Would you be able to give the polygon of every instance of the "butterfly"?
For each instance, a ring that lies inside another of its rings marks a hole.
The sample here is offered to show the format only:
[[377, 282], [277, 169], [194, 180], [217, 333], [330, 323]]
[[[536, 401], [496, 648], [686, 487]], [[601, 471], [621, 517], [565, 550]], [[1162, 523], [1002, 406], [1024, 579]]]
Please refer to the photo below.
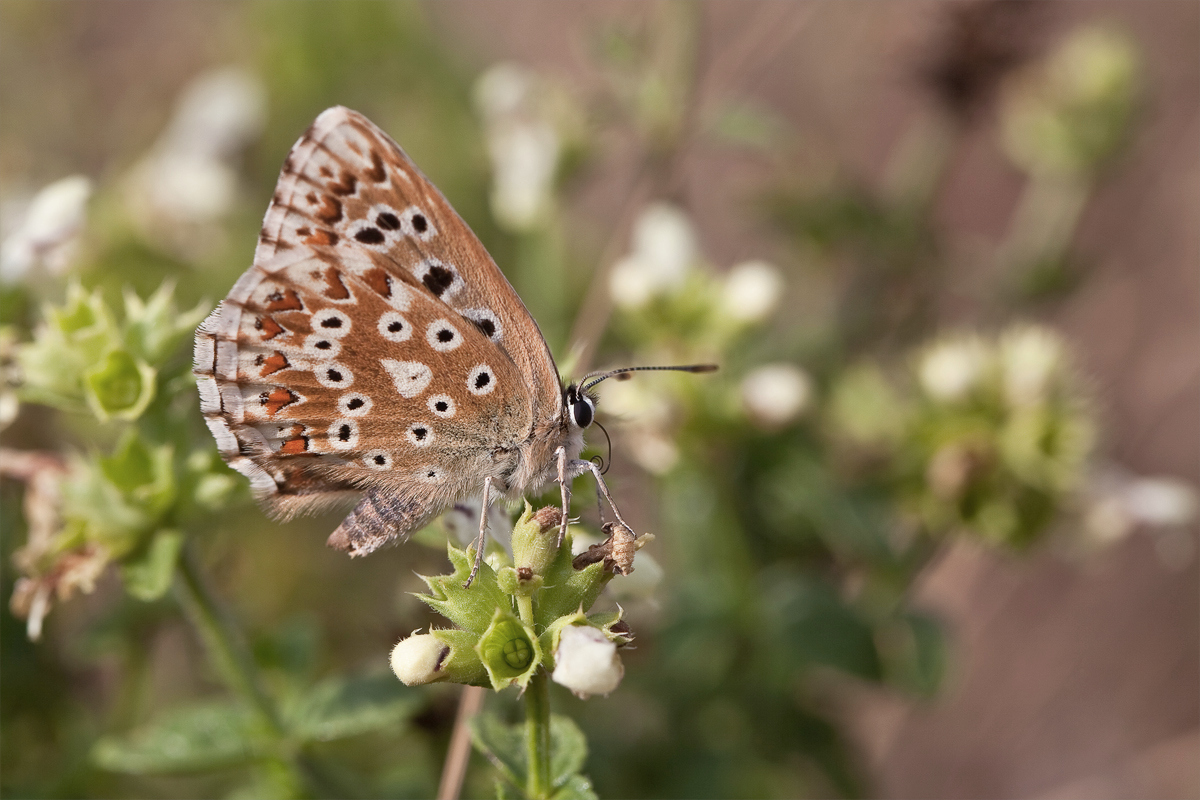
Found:
[[[358, 112], [337, 106], [322, 113], [289, 152], [265, 217], [252, 265], [197, 331], [193, 361], [202, 412], [226, 462], [249, 479], [253, 493], [270, 514], [283, 519], [356, 497], [359, 502], [327, 540], [329, 545], [357, 557], [402, 540], [453, 504], [481, 494], [484, 499], [476, 551], [476, 570], [486, 532], [488, 505], [496, 498], [515, 500], [558, 481], [564, 510], [560, 538], [567, 527], [571, 480], [590, 471], [620, 524], [625, 525], [595, 463], [578, 458], [598, 403], [592, 388], [606, 378], [643, 368], [613, 370], [564, 386], [547, 343], [519, 297], [470, 228], [392, 139]], [[706, 372], [711, 366], [659, 367]]]

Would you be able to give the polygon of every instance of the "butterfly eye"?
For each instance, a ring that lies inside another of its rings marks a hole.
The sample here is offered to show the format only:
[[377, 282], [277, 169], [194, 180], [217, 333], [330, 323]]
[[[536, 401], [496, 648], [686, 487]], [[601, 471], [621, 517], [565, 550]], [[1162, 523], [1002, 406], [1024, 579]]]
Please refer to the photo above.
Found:
[[580, 395], [576, 401], [571, 404], [571, 412], [573, 420], [580, 429], [586, 429], [592, 422], [594, 418], [594, 407], [591, 399], [584, 395]]

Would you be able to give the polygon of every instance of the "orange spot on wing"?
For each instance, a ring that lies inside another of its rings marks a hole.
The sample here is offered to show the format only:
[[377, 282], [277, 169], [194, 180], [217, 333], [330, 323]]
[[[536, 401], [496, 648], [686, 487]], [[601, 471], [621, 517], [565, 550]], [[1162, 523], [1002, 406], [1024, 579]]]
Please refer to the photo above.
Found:
[[391, 278], [384, 269], [375, 267], [362, 274], [362, 278], [367, 285], [378, 294], [385, 298], [391, 296]]
[[287, 368], [291, 365], [281, 351], [275, 351], [263, 361], [263, 368], [260, 374], [266, 376]]
[[305, 244], [320, 246], [334, 246], [338, 241], [339, 237], [333, 232], [321, 229], [304, 239]]
[[268, 394], [264, 394], [265, 398], [262, 403], [269, 415], [273, 416], [277, 414], [281, 409], [294, 402], [298, 399], [297, 395], [284, 387], [277, 387]]
[[269, 315], [263, 315], [256, 318], [255, 325], [256, 329], [262, 332], [264, 341], [271, 339], [280, 334], [285, 332], [285, 329], [280, 325]]
[[283, 292], [276, 291], [267, 296], [267, 301], [266, 310], [273, 311], [303, 310], [303, 305], [294, 289], [289, 289]]
[[344, 300], [350, 298], [350, 294], [342, 280], [339, 272], [335, 267], [330, 267], [325, 271], [324, 276], [327, 286], [324, 292], [325, 297], [335, 300]]

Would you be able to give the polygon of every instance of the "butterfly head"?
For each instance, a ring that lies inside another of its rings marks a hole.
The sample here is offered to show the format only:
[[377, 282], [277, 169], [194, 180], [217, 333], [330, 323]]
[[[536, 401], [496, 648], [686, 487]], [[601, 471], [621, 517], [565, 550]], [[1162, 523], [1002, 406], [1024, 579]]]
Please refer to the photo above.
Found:
[[564, 408], [568, 423], [573, 429], [581, 431], [587, 429], [592, 423], [594, 419], [597, 399], [594, 395], [587, 392], [576, 384], [570, 384], [564, 391]]

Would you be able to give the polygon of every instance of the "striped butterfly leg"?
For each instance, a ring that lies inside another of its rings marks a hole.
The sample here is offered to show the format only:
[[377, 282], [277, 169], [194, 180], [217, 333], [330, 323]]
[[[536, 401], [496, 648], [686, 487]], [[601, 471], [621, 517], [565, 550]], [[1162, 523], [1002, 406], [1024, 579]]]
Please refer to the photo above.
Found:
[[592, 461], [567, 458], [565, 448], [559, 447], [556, 451], [558, 463], [558, 478], [560, 485], [562, 505], [562, 520], [559, 533], [559, 546], [563, 543], [569, 522], [569, 512], [571, 495], [570, 482], [590, 470], [596, 481], [598, 490], [612, 510], [617, 521], [628, 529], [633, 530], [625, 521], [616, 505], [597, 465]]
[[475, 549], [475, 556], [473, 566], [468, 578], [462, 588], [469, 588], [475, 579], [482, 564], [486, 540], [489, 513], [491, 502], [492, 476], [487, 476], [484, 481], [484, 487], [482, 497], [479, 527], [479, 533], [474, 543]]

